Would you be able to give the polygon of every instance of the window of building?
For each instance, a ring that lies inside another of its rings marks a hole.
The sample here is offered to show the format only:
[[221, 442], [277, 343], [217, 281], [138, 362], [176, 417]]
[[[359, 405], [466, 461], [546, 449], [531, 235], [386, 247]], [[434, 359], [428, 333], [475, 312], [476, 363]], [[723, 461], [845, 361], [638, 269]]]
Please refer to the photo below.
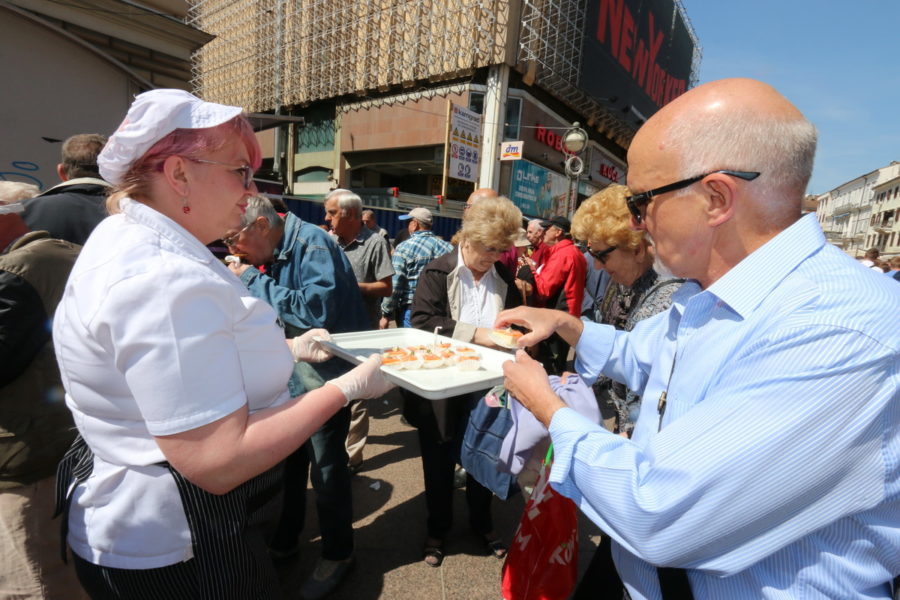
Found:
[[297, 153], [303, 153], [330, 151], [334, 149], [335, 127], [335, 119], [334, 108], [325, 106], [304, 109], [305, 125], [296, 129], [295, 140]]
[[[503, 136], [503, 141], [514, 140], [518, 140], [522, 107], [522, 98], [508, 97], [506, 104], [506, 111], [504, 119]], [[469, 109], [480, 114], [484, 115], [484, 98], [485, 94], [482, 92], [471, 92], [470, 96]]]

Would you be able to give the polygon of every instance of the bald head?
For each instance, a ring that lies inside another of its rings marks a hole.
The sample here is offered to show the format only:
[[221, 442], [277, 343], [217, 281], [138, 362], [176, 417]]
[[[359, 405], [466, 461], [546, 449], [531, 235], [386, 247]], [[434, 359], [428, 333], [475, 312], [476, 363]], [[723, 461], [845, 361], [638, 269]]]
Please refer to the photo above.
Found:
[[499, 197], [499, 194], [494, 190], [490, 188], [479, 188], [472, 192], [468, 198], [466, 203], [468, 207], [469, 206], [482, 199], [495, 198]]
[[645, 228], [654, 239], [659, 257], [678, 276], [696, 278], [705, 288], [746, 256], [800, 218], [802, 198], [811, 173], [816, 144], [816, 131], [795, 106], [769, 85], [751, 79], [727, 79], [704, 84], [681, 95], [656, 113], [636, 134], [628, 151], [628, 187], [635, 194], [678, 183], [677, 188], [640, 199]]
[[657, 112], [637, 133], [629, 150], [629, 164], [653, 156], [654, 160], [666, 162], [666, 168], [673, 168], [678, 180], [721, 169], [761, 172], [760, 177], [754, 183], [757, 198], [771, 211], [789, 213], [799, 217], [800, 203], [811, 175], [816, 143], [816, 130], [795, 106], [770, 85], [751, 79], [725, 79], [704, 84], [683, 94]]

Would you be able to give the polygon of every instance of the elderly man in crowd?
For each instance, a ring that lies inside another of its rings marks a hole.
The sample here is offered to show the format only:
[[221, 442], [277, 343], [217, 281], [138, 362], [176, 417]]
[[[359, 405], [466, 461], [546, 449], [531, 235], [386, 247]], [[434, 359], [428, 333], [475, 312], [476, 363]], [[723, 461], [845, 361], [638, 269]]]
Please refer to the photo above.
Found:
[[386, 239], [389, 237], [388, 231], [379, 226], [376, 220], [374, 211], [370, 209], [362, 210], [361, 216], [363, 225]]
[[100, 177], [96, 159], [107, 142], [106, 137], [98, 134], [79, 134], [69, 138], [62, 144], [61, 161], [57, 166], [57, 174], [62, 182], [25, 203], [25, 221], [31, 230], [47, 230], [52, 237], [83, 245], [96, 225], [108, 215], [105, 202], [111, 186]]
[[543, 264], [544, 256], [548, 247], [543, 242], [544, 235], [546, 230], [544, 223], [541, 219], [532, 219], [527, 223], [526, 235], [532, 247], [532, 251], [529, 257], [534, 264], [534, 268], [537, 269]]
[[430, 211], [423, 207], [417, 207], [410, 210], [408, 214], [399, 217], [399, 219], [408, 221], [409, 239], [399, 244], [392, 255], [392, 262], [395, 273], [392, 282], [392, 292], [390, 297], [384, 299], [381, 309], [382, 317], [379, 322], [379, 328], [387, 328], [390, 320], [395, 319], [399, 327], [411, 327], [410, 320], [411, 305], [419, 275], [425, 266], [434, 259], [453, 250], [452, 245], [431, 232], [433, 218]]
[[[587, 275], [587, 262], [583, 254], [574, 244], [569, 233], [571, 225], [567, 218], [560, 216], [556, 216], [544, 223], [546, 227], [543, 238], [543, 243], [546, 250], [540, 266], [531, 261], [527, 263], [532, 269], [534, 305], [566, 311], [573, 316], [580, 317], [582, 313], [582, 307]], [[551, 374], [560, 375], [565, 371], [570, 347], [559, 335], [555, 334], [537, 346], [538, 358]]]
[[883, 314], [900, 314], [900, 287], [868, 270], [826, 242], [813, 214], [801, 218], [801, 201], [812, 170], [816, 130], [793, 105], [767, 84], [732, 78], [695, 87], [660, 110], [637, 133], [628, 152], [628, 204], [635, 224], [652, 235], [659, 257], [675, 275], [689, 279], [673, 297], [672, 307], [626, 332], [583, 321], [561, 312], [519, 308], [499, 315], [496, 325], [521, 324], [533, 330], [519, 342], [525, 346], [558, 330], [577, 350], [576, 368], [589, 379], [604, 373], [645, 397], [632, 440], [611, 433], [570, 410], [552, 393], [542, 368], [522, 352], [504, 366], [507, 388], [549, 428], [556, 452], [550, 480], [612, 538], [616, 566], [632, 598], [773, 598], [891, 598], [892, 581], [900, 568], [900, 328], [884, 326]]
[[[386, 238], [364, 225], [361, 197], [348, 190], [336, 189], [327, 195], [324, 202], [325, 218], [343, 251], [349, 260], [365, 303], [371, 329], [378, 328], [381, 298], [391, 296], [392, 284], [391, 279], [394, 272], [391, 261], [390, 248]], [[369, 427], [367, 401], [355, 401], [350, 404], [351, 417], [346, 445], [350, 471], [355, 474], [361, 467]]]
[[[292, 338], [313, 328], [324, 328], [333, 333], [365, 330], [370, 326], [358, 285], [349, 260], [327, 232], [289, 213], [282, 219], [265, 196], [256, 196], [249, 199], [240, 230], [223, 239], [233, 254], [242, 254], [250, 264], [230, 263], [229, 267], [254, 295], [273, 306], [284, 324], [286, 337]], [[305, 513], [305, 492], [310, 463], [323, 544], [322, 555], [312, 575], [301, 587], [301, 593], [306, 600], [321, 598], [330, 593], [345, 576], [353, 562], [353, 519], [350, 474], [345, 446], [350, 422], [350, 410], [346, 406], [328, 420], [305, 444], [286, 460], [284, 513], [273, 548], [276, 557], [295, 553]], [[316, 364], [298, 362], [289, 386], [293, 396], [320, 387], [328, 380], [349, 370], [349, 365], [339, 358]], [[265, 273], [249, 265], [265, 265]]]

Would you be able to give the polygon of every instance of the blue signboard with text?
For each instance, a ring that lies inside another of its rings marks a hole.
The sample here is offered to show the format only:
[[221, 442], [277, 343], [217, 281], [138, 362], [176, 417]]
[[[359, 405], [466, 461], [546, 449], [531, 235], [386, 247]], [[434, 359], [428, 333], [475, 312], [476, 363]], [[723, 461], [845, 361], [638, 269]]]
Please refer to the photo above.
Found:
[[568, 179], [561, 175], [526, 160], [518, 160], [513, 165], [509, 190], [509, 198], [524, 214], [530, 217], [550, 218], [555, 215], [565, 215], [567, 194], [569, 190]]

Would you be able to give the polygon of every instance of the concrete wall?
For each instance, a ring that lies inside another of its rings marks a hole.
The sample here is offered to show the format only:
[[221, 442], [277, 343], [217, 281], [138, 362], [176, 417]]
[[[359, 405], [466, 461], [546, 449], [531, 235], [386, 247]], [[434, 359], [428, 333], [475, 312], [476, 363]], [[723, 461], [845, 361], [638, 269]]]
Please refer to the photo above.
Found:
[[60, 143], [47, 142], [42, 137], [61, 140], [78, 133], [112, 133], [124, 116], [134, 94], [139, 91], [131, 82], [125, 72], [60, 34], [11, 12], [0, 9], [0, 79], [3, 91], [0, 95], [0, 179], [34, 183], [45, 189], [59, 183], [54, 169], [59, 161]]

